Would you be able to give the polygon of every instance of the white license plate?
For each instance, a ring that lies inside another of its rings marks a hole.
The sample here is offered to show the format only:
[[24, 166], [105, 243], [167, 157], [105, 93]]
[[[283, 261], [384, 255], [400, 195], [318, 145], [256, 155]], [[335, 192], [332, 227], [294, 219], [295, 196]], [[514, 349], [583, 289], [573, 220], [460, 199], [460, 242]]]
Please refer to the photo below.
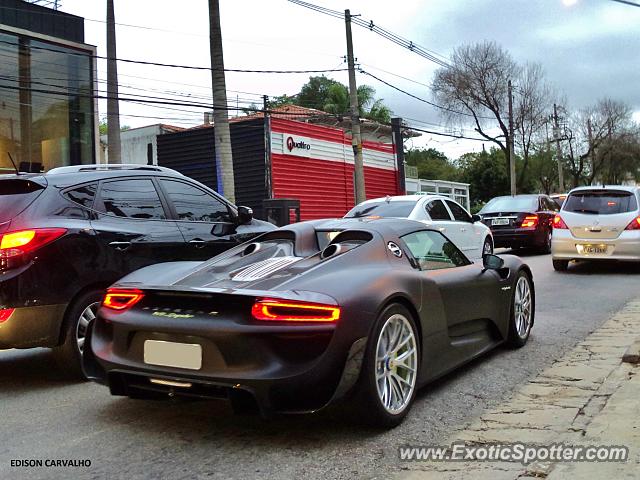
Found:
[[585, 254], [605, 254], [607, 251], [607, 247], [604, 245], [582, 245], [582, 253]]
[[144, 362], [147, 364], [174, 367], [195, 370], [199, 370], [202, 366], [202, 346], [198, 344], [192, 344], [151, 340], [144, 341]]
[[508, 218], [493, 218], [491, 223], [493, 226], [500, 225], [509, 225], [510, 221]]

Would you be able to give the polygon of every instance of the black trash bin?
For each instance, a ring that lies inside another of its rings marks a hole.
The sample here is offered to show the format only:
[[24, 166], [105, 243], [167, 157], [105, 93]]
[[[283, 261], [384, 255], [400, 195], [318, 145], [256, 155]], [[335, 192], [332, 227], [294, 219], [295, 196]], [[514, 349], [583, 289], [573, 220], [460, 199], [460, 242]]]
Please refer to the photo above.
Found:
[[300, 221], [300, 201], [297, 199], [267, 199], [263, 201], [263, 215], [265, 220], [277, 226], [283, 226], [292, 223], [296, 223]]

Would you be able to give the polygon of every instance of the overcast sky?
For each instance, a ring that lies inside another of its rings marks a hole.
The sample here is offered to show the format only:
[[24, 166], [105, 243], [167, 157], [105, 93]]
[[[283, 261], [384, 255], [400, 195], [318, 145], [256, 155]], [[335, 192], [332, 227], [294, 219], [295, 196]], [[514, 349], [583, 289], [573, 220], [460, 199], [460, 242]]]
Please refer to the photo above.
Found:
[[[570, 107], [581, 108], [606, 96], [629, 103], [640, 121], [640, 94], [638, 72], [640, 57], [640, 9], [607, 0], [359, 0], [307, 0], [338, 11], [350, 8], [351, 12], [446, 57], [460, 44], [489, 40], [496, 41], [508, 50], [518, 62], [540, 62], [551, 84], [567, 98]], [[345, 43], [344, 22], [282, 0], [221, 0], [225, 68], [242, 69], [330, 69], [344, 67]], [[208, 9], [206, 0], [115, 0], [118, 57], [182, 65], [209, 66]], [[355, 56], [364, 69], [389, 82], [420, 97], [431, 100], [430, 84], [437, 65], [360, 27], [353, 26]], [[119, 63], [121, 94], [135, 93], [180, 99], [207, 102], [210, 97], [210, 72]], [[243, 106], [252, 101], [261, 104], [261, 95], [295, 94], [308, 79], [308, 75], [227, 73], [228, 100]], [[446, 131], [443, 120], [435, 109], [360, 74], [357, 82], [371, 85], [394, 113], [424, 128]], [[166, 123], [184, 126], [202, 123], [202, 110], [182, 107], [159, 108], [121, 102], [122, 124], [140, 126], [155, 123]], [[106, 55], [105, 28], [106, 0], [62, 0], [61, 10], [85, 17], [85, 42], [98, 46], [98, 55]], [[466, 151], [482, 149], [481, 142], [460, 141], [426, 134], [412, 142], [416, 146], [433, 146], [455, 158]], [[327, 75], [347, 84], [346, 71]], [[99, 80], [106, 80], [106, 65], [99, 62]], [[105, 104], [100, 103], [100, 115], [106, 114]]]

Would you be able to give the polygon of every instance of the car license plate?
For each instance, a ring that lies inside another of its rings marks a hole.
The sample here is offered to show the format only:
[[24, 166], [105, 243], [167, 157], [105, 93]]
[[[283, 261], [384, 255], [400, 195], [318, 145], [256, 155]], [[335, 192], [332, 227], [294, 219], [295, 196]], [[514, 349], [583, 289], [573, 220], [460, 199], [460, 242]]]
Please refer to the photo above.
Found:
[[606, 245], [582, 245], [582, 253], [585, 254], [603, 254], [607, 252], [607, 248]]
[[202, 365], [202, 346], [198, 344], [192, 344], [151, 340], [144, 341], [144, 362], [147, 364], [174, 367], [195, 370], [199, 370]]
[[502, 225], [509, 225], [510, 221], [508, 218], [493, 218], [491, 224], [493, 225], [491, 226]]

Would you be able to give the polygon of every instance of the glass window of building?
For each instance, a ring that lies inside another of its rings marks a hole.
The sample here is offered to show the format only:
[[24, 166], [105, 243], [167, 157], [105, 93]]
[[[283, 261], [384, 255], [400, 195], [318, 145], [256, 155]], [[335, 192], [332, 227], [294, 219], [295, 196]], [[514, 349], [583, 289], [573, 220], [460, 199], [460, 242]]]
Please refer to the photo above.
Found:
[[30, 172], [44, 171], [60, 166], [94, 163], [94, 102], [92, 97], [93, 87], [93, 63], [90, 51], [71, 48], [33, 38], [0, 31], [0, 128], [0, 173], [13, 171], [9, 153], [21, 171]]

